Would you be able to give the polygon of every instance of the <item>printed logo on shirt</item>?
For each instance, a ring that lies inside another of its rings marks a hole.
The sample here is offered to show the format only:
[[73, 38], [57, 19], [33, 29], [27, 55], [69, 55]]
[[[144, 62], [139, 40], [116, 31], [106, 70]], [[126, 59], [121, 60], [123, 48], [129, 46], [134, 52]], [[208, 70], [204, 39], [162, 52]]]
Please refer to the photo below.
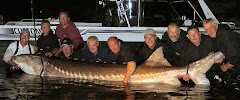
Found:
[[174, 53], [178, 56], [180, 56], [180, 53], [176, 52]]
[[123, 62], [123, 64], [127, 64], [127, 62]]
[[50, 46], [45, 47], [48, 49], [50, 49]]

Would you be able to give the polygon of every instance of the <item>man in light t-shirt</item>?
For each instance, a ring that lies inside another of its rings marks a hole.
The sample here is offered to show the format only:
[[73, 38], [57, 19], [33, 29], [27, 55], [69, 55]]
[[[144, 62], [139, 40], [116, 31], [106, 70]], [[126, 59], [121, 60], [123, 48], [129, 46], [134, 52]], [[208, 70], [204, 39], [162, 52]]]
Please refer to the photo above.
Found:
[[10, 67], [13, 68], [19, 68], [19, 66], [13, 62], [11, 58], [13, 57], [11, 56], [15, 56], [23, 54], [34, 54], [34, 47], [32, 45], [28, 43], [28, 41], [30, 38], [30, 34], [28, 30], [27, 29], [23, 29], [21, 32], [19, 38], [20, 36], [20, 41], [16, 41], [11, 43], [6, 50], [4, 54], [3, 60], [10, 65], [14, 67]]

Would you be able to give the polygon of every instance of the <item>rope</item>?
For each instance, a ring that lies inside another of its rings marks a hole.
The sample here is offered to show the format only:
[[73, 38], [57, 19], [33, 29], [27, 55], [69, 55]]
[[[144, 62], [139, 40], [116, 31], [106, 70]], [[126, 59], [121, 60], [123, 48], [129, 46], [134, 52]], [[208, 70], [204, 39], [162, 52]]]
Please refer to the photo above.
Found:
[[[187, 70], [186, 74], [190, 73], [189, 72], [189, 63], [187, 66]], [[188, 82], [189, 84], [189, 81]]]
[[42, 65], [42, 69], [40, 75], [41, 77], [44, 70], [44, 63], [42, 57], [41, 59]]

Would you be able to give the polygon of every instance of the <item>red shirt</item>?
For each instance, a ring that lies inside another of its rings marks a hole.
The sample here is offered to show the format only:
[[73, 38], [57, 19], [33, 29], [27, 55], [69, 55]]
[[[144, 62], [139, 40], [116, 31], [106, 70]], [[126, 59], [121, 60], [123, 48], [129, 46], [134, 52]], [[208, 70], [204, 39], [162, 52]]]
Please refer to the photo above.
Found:
[[71, 39], [73, 41], [72, 45], [73, 43], [74, 48], [78, 48], [76, 47], [81, 46], [80, 48], [84, 46], [84, 44], [83, 46], [84, 42], [82, 38], [78, 29], [73, 22], [69, 21], [68, 24], [69, 25], [65, 28], [63, 28], [62, 29], [61, 24], [58, 24], [56, 28], [56, 34], [57, 38], [59, 38], [61, 42], [63, 39], [63, 38], [67, 37]]

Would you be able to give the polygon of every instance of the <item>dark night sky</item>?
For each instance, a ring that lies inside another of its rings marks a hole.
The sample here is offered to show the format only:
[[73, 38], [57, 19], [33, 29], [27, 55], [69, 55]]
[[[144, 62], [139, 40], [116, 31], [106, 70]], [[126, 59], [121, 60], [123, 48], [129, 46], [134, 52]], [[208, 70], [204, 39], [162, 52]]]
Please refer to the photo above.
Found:
[[239, 27], [240, 23], [240, 0], [205, 0], [205, 1], [209, 7], [215, 15], [216, 16], [218, 20], [223, 21], [234, 21]]
[[[35, 17], [38, 18], [49, 18], [47, 17], [53, 18], [57, 18], [58, 16], [58, 12], [62, 9], [69, 10], [71, 19], [74, 21], [87, 21], [85, 22], [98, 21], [95, 19], [100, 19], [96, 17], [97, 15], [96, 4], [96, 0], [63, 0], [65, 1], [59, 0], [34, 0], [35, 8]], [[220, 21], [235, 21], [240, 24], [240, 0], [205, 0], [205, 1], [209, 7]], [[4, 19], [4, 21], [16, 20], [20, 20], [24, 18], [30, 18], [32, 17], [31, 12], [31, 0], [8, 0], [3, 2], [5, 3], [1, 3], [0, 10], [0, 15], [3, 15]], [[198, 0], [189, 0], [195, 2]], [[39, 12], [42, 11], [42, 13]]]
[[[93, 16], [90, 14], [93, 14], [95, 10], [95, 4], [96, 6], [95, 0], [52, 0], [33, 0], [34, 2], [35, 19], [36, 18], [46, 18], [50, 17], [53, 18], [57, 18], [58, 16], [58, 14], [61, 9], [68, 10], [72, 19], [77, 21], [80, 19], [84, 21], [85, 20], [89, 20], [89, 17], [86, 16]], [[0, 4], [4, 6], [0, 6], [0, 15], [4, 15], [4, 20], [10, 21], [8, 20], [20, 20], [24, 18], [32, 18], [31, 7], [31, 0], [9, 0], [2, 3]], [[42, 11], [42, 13], [39, 12]]]

